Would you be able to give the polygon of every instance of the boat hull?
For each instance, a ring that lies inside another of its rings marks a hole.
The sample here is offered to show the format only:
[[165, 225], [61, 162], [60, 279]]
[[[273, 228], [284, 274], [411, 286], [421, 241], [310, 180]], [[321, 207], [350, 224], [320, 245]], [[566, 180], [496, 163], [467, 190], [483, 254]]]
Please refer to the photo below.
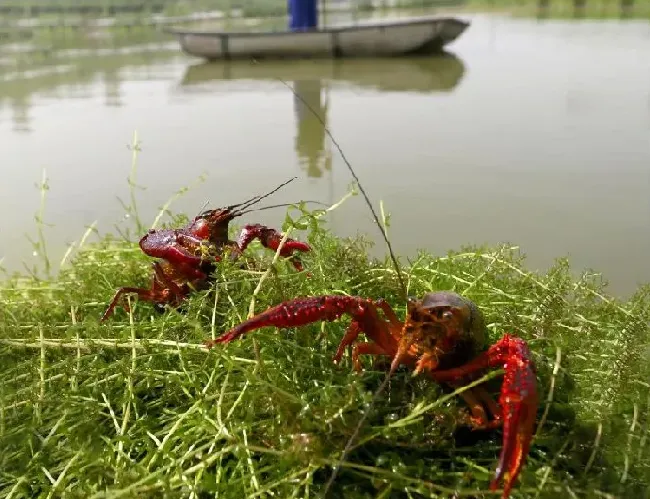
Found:
[[245, 32], [241, 33], [227, 32], [192, 31], [171, 29], [166, 31], [176, 35], [184, 52], [190, 55], [210, 60], [247, 58], [264, 59], [274, 58], [387, 57], [438, 52], [455, 40], [467, 29], [470, 23], [454, 18], [441, 18], [437, 17], [402, 21], [376, 23], [299, 32]]

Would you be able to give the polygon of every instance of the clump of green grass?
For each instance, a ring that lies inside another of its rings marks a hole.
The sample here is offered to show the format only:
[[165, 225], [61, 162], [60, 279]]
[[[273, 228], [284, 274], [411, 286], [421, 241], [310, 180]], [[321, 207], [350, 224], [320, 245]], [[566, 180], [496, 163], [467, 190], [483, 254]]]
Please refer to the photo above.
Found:
[[[320, 214], [302, 209], [295, 220], [288, 216], [283, 228], [310, 242], [315, 250], [303, 259], [311, 278], [253, 245], [244, 260], [219, 266], [212, 289], [192, 295], [183, 311], [156, 313], [150, 304], [135, 302], [130, 315], [121, 309], [104, 325], [97, 322], [118, 286], [149, 286], [150, 261], [135, 244], [108, 237], [78, 253], [56, 278], [14, 278], [0, 287], [0, 494], [4, 497], [317, 497], [385, 374], [370, 366], [360, 375], [352, 373], [349, 359], [336, 367], [330, 360], [347, 325], [347, 319], [289, 330], [264, 329], [226, 346], [207, 351], [200, 345], [246, 318], [254, 290], [266, 274], [255, 300], [255, 312], [295, 296], [340, 293], [386, 298], [403, 317], [405, 306], [391, 261], [370, 258], [365, 238], [339, 239], [330, 233]], [[650, 485], [650, 453], [648, 448], [650, 288], [642, 288], [626, 302], [607, 297], [599, 276], [587, 272], [575, 281], [566, 260], [559, 260], [546, 274], [528, 272], [518, 248], [503, 246], [496, 248], [464, 248], [439, 257], [423, 252], [412, 261], [402, 261], [409, 294], [418, 296], [430, 290], [452, 289], [474, 300], [485, 313], [492, 341], [507, 331], [529, 340], [538, 365], [540, 400], [536, 439], [513, 497], [640, 497]], [[459, 425], [464, 402], [432, 382], [400, 370], [374, 406], [336, 480], [333, 497], [479, 497], [485, 497], [501, 446], [501, 432], [472, 432]], [[488, 381], [498, 395], [500, 378]]]

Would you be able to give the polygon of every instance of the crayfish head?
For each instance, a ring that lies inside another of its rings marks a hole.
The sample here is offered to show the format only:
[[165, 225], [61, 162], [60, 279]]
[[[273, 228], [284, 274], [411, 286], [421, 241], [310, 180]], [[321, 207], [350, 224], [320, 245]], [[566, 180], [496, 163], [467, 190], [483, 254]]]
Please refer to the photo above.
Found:
[[480, 311], [467, 299], [453, 292], [447, 291], [440, 291], [426, 294], [419, 304], [419, 309], [417, 312], [420, 317], [420, 320], [436, 327], [442, 336], [449, 337], [455, 337], [464, 336], [473, 330], [475, 322], [481, 322]]
[[228, 207], [202, 211], [193, 221], [191, 232], [195, 232], [197, 236], [207, 240], [216, 245], [225, 244], [228, 240], [229, 222], [238, 215]]
[[471, 310], [462, 297], [450, 292], [436, 292], [427, 294], [421, 299], [410, 298], [407, 305], [407, 316], [399, 349], [403, 353], [417, 358], [415, 374], [425, 370], [433, 370], [437, 368], [441, 357], [449, 352], [465, 333], [471, 320]]

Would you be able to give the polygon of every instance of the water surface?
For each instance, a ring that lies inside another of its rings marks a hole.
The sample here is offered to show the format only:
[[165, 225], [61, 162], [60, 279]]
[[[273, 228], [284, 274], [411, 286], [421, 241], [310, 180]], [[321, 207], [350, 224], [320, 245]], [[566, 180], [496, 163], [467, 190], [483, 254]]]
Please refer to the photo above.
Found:
[[[390, 234], [398, 253], [411, 256], [421, 247], [440, 254], [467, 244], [514, 242], [522, 247], [531, 268], [545, 268], [559, 256], [569, 256], [576, 269], [593, 268], [604, 273], [614, 293], [626, 294], [650, 278], [650, 62], [650, 23], [638, 21], [542, 21], [478, 15], [465, 17], [473, 23], [446, 56], [424, 59], [208, 64], [181, 55], [174, 43], [134, 46], [117, 52], [85, 50], [38, 57], [19, 66], [0, 48], [0, 211], [0, 256], [11, 271], [32, 260], [32, 248], [25, 234], [33, 237], [40, 193], [35, 187], [45, 167], [49, 181], [46, 210], [48, 248], [55, 262], [94, 220], [102, 234], [125, 226], [124, 211], [116, 197], [127, 199], [131, 152], [127, 147], [136, 129], [142, 142], [138, 170], [138, 207], [145, 223], [150, 223], [159, 209], [178, 189], [206, 178], [171, 207], [194, 215], [204, 204], [226, 205], [265, 191], [293, 175], [300, 178], [273, 199], [278, 202], [305, 199], [333, 202], [344, 194], [352, 178], [337, 151], [316, 120], [277, 77], [291, 84], [324, 118], [376, 204], [381, 199], [392, 216]], [[378, 234], [360, 197], [350, 201], [328, 219], [338, 235]], [[279, 224], [284, 214], [268, 211], [246, 218]]]

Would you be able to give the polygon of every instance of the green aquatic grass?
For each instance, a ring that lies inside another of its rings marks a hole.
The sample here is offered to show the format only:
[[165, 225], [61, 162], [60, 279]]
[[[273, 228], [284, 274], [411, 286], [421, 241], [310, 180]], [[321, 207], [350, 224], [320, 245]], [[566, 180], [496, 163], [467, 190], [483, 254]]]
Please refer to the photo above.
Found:
[[[403, 317], [405, 307], [391, 263], [369, 257], [370, 244], [363, 237], [341, 240], [329, 232], [323, 213], [290, 208], [282, 228], [313, 244], [314, 251], [303, 259], [311, 278], [255, 244], [240, 263], [219, 266], [212, 289], [192, 295], [184, 312], [156, 313], [150, 304], [134, 302], [131, 315], [121, 309], [103, 326], [97, 322], [118, 286], [149, 285], [150, 261], [133, 242], [107, 237], [78, 251], [57, 276], [14, 277], [1, 285], [0, 302], [0, 496], [13, 498], [78, 497], [319, 497], [332, 469], [386, 373], [368, 368], [362, 375], [352, 373], [349, 358], [337, 367], [330, 360], [347, 324], [347, 319], [288, 330], [263, 329], [229, 345], [206, 351], [200, 344], [246, 318], [254, 295], [254, 311], [296, 296], [341, 293], [386, 298]], [[538, 364], [540, 400], [536, 438], [514, 497], [642, 497], [650, 484], [650, 454], [648, 445], [650, 288], [644, 287], [625, 302], [608, 296], [600, 276], [589, 272], [574, 280], [568, 261], [560, 260], [545, 273], [530, 273], [518, 248], [504, 245], [496, 248], [463, 248], [445, 255], [422, 254], [402, 264], [409, 294], [420, 295], [429, 290], [452, 289], [473, 299], [485, 313], [492, 341], [506, 331], [528, 339]], [[466, 408], [459, 398], [433, 383], [400, 370], [375, 404], [335, 482], [333, 498], [497, 497], [487, 491], [501, 445], [501, 432], [474, 433], [458, 424]], [[490, 379], [491, 389], [498, 393], [500, 379]], [[170, 222], [175, 226], [187, 219], [178, 216]]]

